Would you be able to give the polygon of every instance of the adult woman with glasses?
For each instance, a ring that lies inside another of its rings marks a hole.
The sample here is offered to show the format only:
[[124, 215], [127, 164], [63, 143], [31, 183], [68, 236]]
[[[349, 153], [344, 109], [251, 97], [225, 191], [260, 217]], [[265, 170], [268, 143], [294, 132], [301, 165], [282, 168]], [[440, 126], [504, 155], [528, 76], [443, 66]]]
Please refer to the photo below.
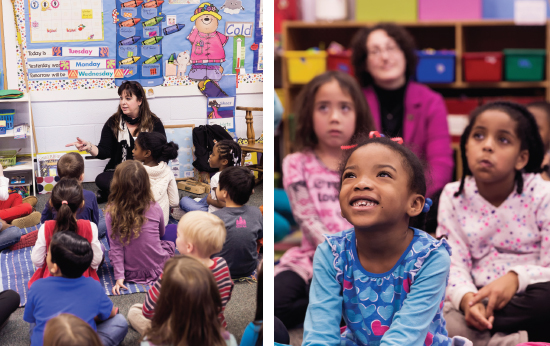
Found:
[[119, 106], [116, 112], [106, 122], [102, 130], [100, 141], [97, 145], [77, 137], [77, 141], [66, 145], [70, 146], [74, 145], [80, 151], [86, 151], [92, 155], [100, 159], [110, 159], [105, 168], [104, 172], [98, 175], [95, 182], [99, 189], [97, 196], [99, 204], [103, 202], [109, 197], [110, 185], [116, 166], [124, 161], [133, 159], [132, 151], [134, 147], [134, 141], [140, 132], [149, 132], [154, 131], [166, 135], [164, 127], [161, 120], [150, 110], [146, 97], [146, 93], [142, 87], [138, 82], [128, 81], [123, 83], [118, 89], [118, 94], [120, 97]]
[[364, 94], [369, 105], [378, 131], [392, 137], [402, 137], [405, 143], [423, 160], [428, 164], [427, 175], [431, 182], [426, 195], [430, 196], [452, 179], [453, 161], [447, 122], [447, 111], [442, 96], [427, 87], [412, 80], [416, 69], [417, 60], [413, 38], [404, 28], [394, 24], [384, 23], [370, 28], [361, 29], [354, 38], [352, 60], [357, 78], [363, 89]]

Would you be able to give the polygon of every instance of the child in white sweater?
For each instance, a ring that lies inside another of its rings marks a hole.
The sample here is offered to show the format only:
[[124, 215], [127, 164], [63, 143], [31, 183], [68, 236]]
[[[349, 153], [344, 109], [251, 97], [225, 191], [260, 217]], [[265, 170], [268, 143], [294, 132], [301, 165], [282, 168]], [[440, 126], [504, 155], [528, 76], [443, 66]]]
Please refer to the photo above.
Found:
[[141, 132], [134, 143], [133, 156], [135, 160], [142, 162], [149, 176], [152, 192], [155, 200], [163, 210], [165, 226], [168, 224], [170, 207], [179, 205], [179, 195], [175, 178], [168, 164], [169, 161], [177, 158], [179, 146], [172, 141], [168, 143], [165, 136], [157, 132]]

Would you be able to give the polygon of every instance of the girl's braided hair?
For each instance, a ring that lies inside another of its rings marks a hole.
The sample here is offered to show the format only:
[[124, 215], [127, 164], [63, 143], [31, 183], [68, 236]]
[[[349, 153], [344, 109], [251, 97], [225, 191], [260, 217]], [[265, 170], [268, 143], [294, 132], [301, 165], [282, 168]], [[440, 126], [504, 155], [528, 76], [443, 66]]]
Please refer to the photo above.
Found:
[[527, 164], [522, 171], [517, 171], [515, 174], [516, 190], [519, 195], [523, 190], [523, 181], [522, 172], [531, 173], [540, 173], [542, 170], [541, 166], [544, 155], [543, 143], [539, 133], [537, 124], [533, 115], [522, 105], [516, 103], [505, 101], [496, 101], [482, 106], [473, 111], [470, 122], [464, 131], [461, 137], [460, 145], [463, 169], [463, 173], [458, 191], [453, 196], [458, 197], [463, 191], [466, 175], [472, 175], [468, 165], [465, 147], [478, 116], [484, 112], [490, 110], [497, 110], [506, 113], [517, 123], [516, 130], [516, 134], [521, 142], [520, 150], [528, 150], [529, 154], [529, 159]]
[[[379, 137], [369, 138], [364, 136], [356, 136], [351, 142], [358, 144], [351, 149], [345, 150], [342, 162], [339, 169], [340, 175], [340, 185], [341, 187], [343, 174], [347, 163], [352, 154], [358, 149], [366, 145], [375, 144], [382, 145], [390, 149], [400, 156], [402, 160], [401, 161], [409, 177], [409, 188], [411, 192], [419, 194], [426, 197], [426, 183], [424, 163], [408, 148], [404, 145], [394, 141], [387, 137]], [[409, 226], [420, 229], [424, 229], [426, 218], [426, 213], [422, 212], [420, 214], [409, 219]]]
[[228, 166], [239, 166], [241, 163], [241, 149], [237, 142], [230, 140], [222, 140], [216, 143], [217, 150], [219, 151], [220, 159], [226, 159], [228, 162]]

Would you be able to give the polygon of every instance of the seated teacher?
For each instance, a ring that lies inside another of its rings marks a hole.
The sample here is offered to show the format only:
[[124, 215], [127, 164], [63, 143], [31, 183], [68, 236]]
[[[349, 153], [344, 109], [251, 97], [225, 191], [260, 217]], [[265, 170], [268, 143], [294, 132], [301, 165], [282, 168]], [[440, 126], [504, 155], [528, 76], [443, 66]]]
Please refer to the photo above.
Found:
[[423, 161], [429, 166], [426, 175], [428, 185], [427, 196], [430, 196], [451, 181], [454, 163], [447, 121], [447, 110], [441, 95], [427, 87], [412, 80], [416, 69], [417, 59], [413, 37], [403, 27], [388, 23], [382, 23], [370, 28], [363, 28], [354, 36], [352, 60], [356, 75], [370, 108], [376, 127], [379, 132], [392, 137], [402, 137], [406, 145]]
[[150, 110], [143, 87], [138, 82], [132, 81], [125, 81], [118, 89], [118, 94], [120, 98], [118, 110], [107, 121], [103, 127], [99, 144], [95, 145], [90, 142], [77, 137], [77, 141], [66, 145], [67, 147], [74, 145], [80, 151], [86, 151], [99, 159], [110, 159], [105, 168], [104, 172], [97, 176], [95, 182], [99, 189], [97, 196], [99, 204], [107, 200], [109, 194], [111, 181], [113, 177], [116, 166], [122, 162], [133, 159], [134, 142], [140, 132], [148, 132], [153, 131], [158, 132], [166, 136], [164, 127], [161, 120]]

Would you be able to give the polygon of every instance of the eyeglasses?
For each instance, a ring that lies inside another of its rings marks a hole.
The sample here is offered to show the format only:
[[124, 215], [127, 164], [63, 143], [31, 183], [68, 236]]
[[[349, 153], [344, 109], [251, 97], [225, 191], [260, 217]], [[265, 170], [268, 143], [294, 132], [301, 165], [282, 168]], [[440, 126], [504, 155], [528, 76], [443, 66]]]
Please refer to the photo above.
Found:
[[367, 50], [368, 56], [371, 56], [377, 58], [381, 56], [385, 51], [388, 55], [392, 55], [395, 54], [401, 50], [398, 45], [387, 45], [385, 49], [383, 48], [377, 47], [371, 50]]

